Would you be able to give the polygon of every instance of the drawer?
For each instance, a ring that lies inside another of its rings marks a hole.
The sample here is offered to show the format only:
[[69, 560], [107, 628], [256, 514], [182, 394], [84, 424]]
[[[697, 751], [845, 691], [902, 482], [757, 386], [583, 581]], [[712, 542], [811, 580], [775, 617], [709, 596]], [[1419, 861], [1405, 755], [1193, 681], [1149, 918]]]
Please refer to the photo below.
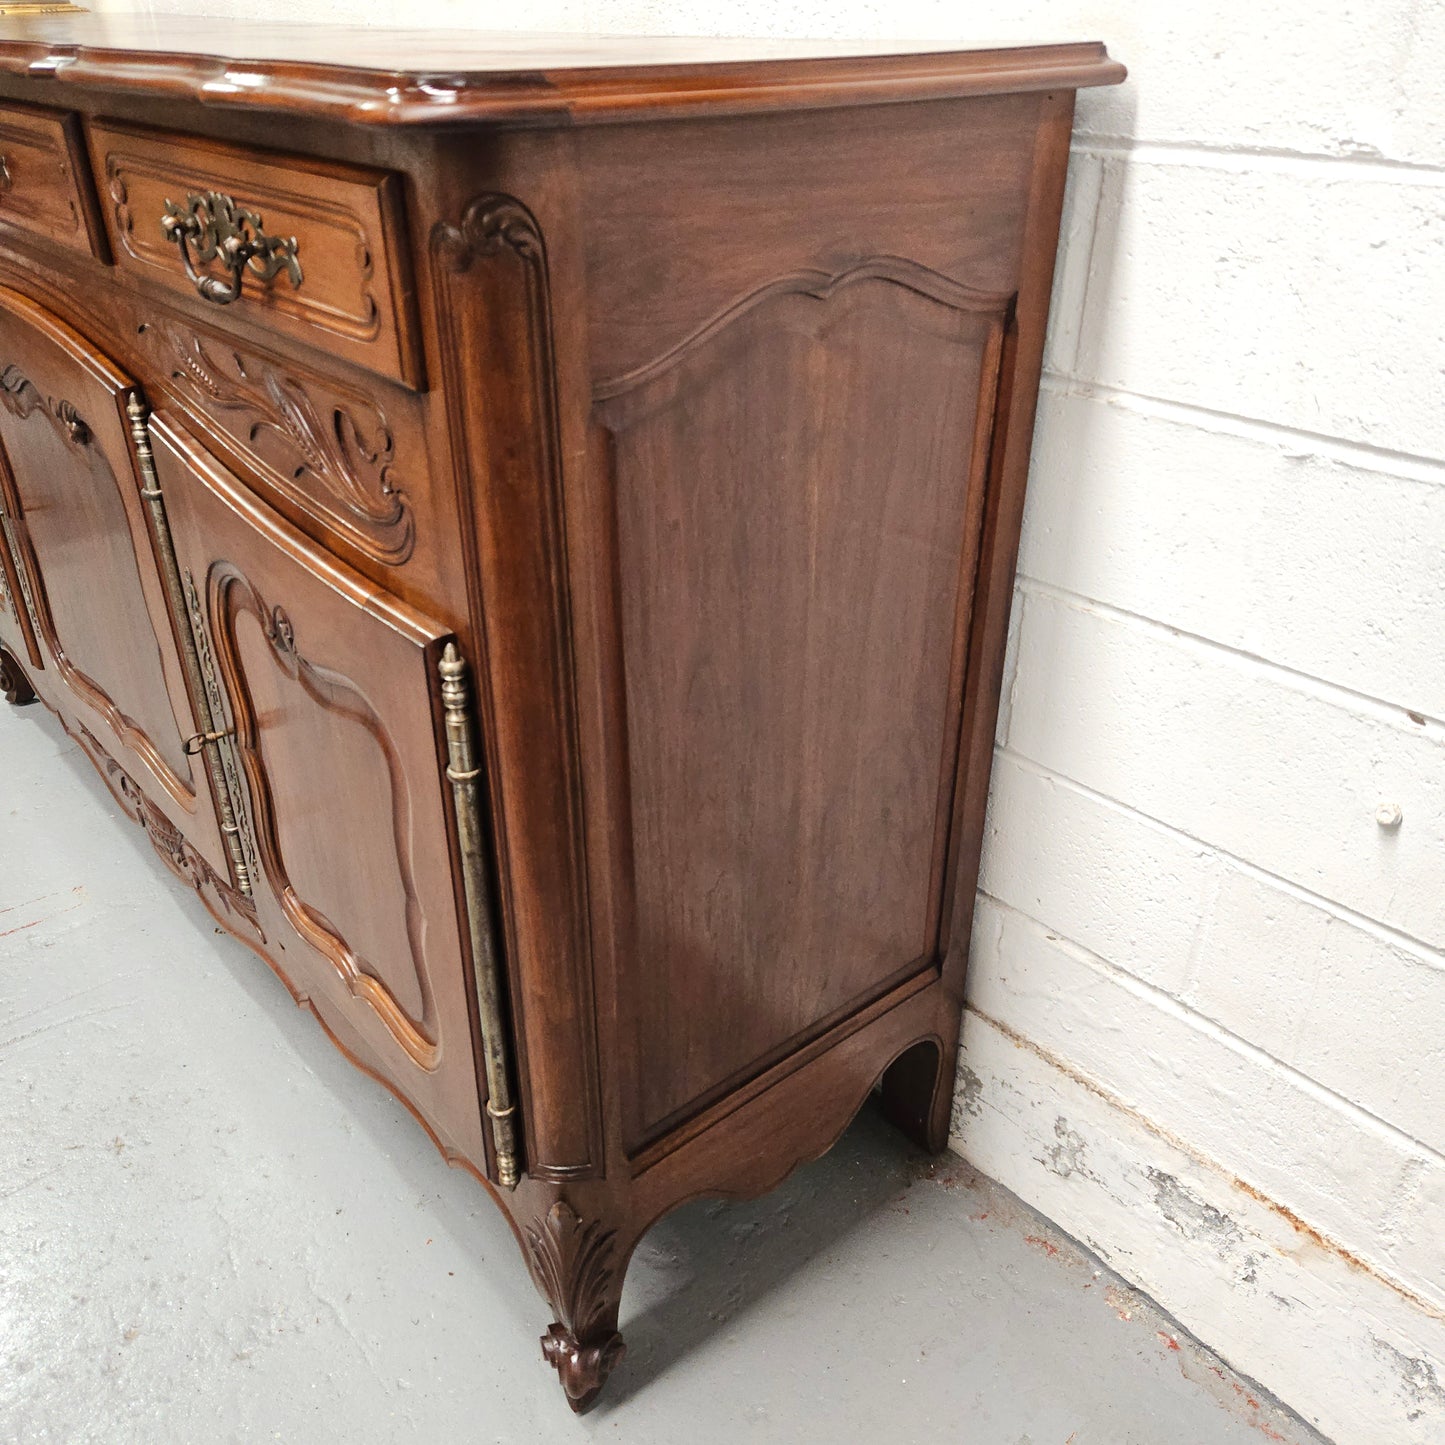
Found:
[[[201, 139], [99, 123], [89, 129], [95, 169], [102, 182], [105, 222], [118, 267], [172, 290], [232, 324], [286, 335], [417, 388], [421, 382], [410, 273], [401, 221], [400, 177], [395, 173], [241, 148]], [[236, 272], [228, 271], [215, 245], [229, 234], [259, 250]], [[162, 224], [168, 213], [176, 218], [170, 231]]]
[[67, 112], [35, 107], [0, 105], [0, 225], [89, 256], [106, 259], [104, 233], [99, 220], [77, 117]]

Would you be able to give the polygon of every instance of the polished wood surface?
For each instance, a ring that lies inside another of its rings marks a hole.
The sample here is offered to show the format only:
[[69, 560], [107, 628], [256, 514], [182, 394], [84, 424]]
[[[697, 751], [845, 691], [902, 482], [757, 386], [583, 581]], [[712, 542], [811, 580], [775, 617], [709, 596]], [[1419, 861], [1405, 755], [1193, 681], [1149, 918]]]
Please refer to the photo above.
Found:
[[[991, 416], [1005, 299], [962, 292], [906, 267], [866, 264], [827, 281], [773, 292], [691, 355], [613, 397], [602, 410], [616, 491], [636, 918], [625, 1006], [639, 1068], [629, 1133], [634, 1144], [916, 971], [933, 968], [958, 733], [962, 628], [966, 625], [976, 531], [964, 523], [982, 488], [967, 476], [979, 414]], [[828, 969], [797, 968], [795, 961], [825, 958]]]
[[336, 1028], [343, 1018], [364, 1042], [368, 1059], [425, 1111], [436, 1132], [461, 1152], [481, 1158], [481, 1127], [461, 943], [448, 848], [445, 783], [438, 768], [434, 720], [440, 655], [448, 630], [355, 576], [341, 563], [317, 550], [251, 497], [231, 474], [180, 431], [158, 422], [151, 430], [179, 562], [188, 579], [207, 579], [203, 607], [220, 688], [248, 787], [250, 833], [272, 907], [260, 907], [268, 947], [283, 950], [287, 977]]
[[[82, 16], [0, 25], [0, 114], [38, 115], [67, 148], [75, 196], [102, 201], [83, 246], [57, 206], [53, 233], [0, 216], [0, 685], [15, 703], [37, 695], [61, 720], [171, 870], [275, 971], [350, 1058], [401, 1098], [449, 1161], [474, 1173], [504, 1210], [553, 1317], [542, 1346], [575, 1409], [589, 1405], [623, 1355], [617, 1312], [630, 1253], [659, 1215], [697, 1195], [755, 1195], [831, 1144], [880, 1080], [890, 1117], [929, 1149], [946, 1141], [1006, 630], [1076, 86], [1121, 78], [1099, 45], [876, 57], [728, 43], [415, 37]], [[184, 256], [160, 216], [193, 194], [255, 216], [233, 247], [296, 244], [293, 268]]]
[[77, 119], [73, 114], [36, 107], [0, 106], [0, 228], [17, 228], [32, 237], [105, 259], [107, 252]]
[[490, 121], [551, 125], [563, 119], [623, 120], [645, 115], [770, 111], [1112, 84], [1124, 79], [1124, 70], [1098, 43], [931, 50], [865, 42], [786, 41], [487, 33], [478, 31], [297, 24], [240, 25], [230, 20], [166, 15], [83, 14], [6, 20], [0, 26], [0, 71], [46, 76], [89, 89], [134, 91], [214, 105], [312, 110], [359, 124], [421, 124]]
[[87, 339], [17, 292], [0, 287], [0, 484], [21, 578], [46, 663], [45, 686], [62, 686], [77, 718], [142, 784], [174, 826], [185, 831], [212, 866], [223, 867], [224, 851], [203, 772], [184, 745], [196, 729], [159, 577], [151, 559], [146, 521], [136, 482], [124, 402], [135, 384]]
[[170, 133], [94, 124], [89, 130], [95, 168], [102, 187], [102, 208], [117, 264], [172, 290], [202, 313], [219, 308], [199, 295], [160, 224], [169, 202], [184, 203], [189, 193], [219, 192], [260, 216], [268, 233], [294, 239], [301, 270], [299, 284], [266, 283], [245, 272], [239, 298], [227, 307], [227, 323], [263, 334], [280, 332], [415, 385], [420, 380], [411, 310], [410, 279], [399, 222], [401, 178], [391, 173], [318, 163], [308, 158], [194, 141]]

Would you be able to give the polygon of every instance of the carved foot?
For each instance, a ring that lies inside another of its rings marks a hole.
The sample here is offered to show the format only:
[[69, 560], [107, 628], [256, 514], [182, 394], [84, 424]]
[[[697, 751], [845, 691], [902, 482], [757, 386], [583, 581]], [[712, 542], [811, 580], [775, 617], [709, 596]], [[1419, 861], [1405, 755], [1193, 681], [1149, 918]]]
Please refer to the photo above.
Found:
[[616, 1232], [597, 1219], [584, 1220], [566, 1200], [556, 1200], [543, 1218], [524, 1228], [532, 1272], [558, 1317], [541, 1340], [543, 1356], [557, 1371], [571, 1408], [578, 1414], [590, 1407], [624, 1354], [625, 1346], [616, 1326], [628, 1250], [619, 1250]]
[[20, 706], [34, 702], [36, 697], [28, 678], [12, 655], [0, 648], [0, 692], [10, 704]]
[[598, 1343], [582, 1344], [563, 1325], [554, 1322], [541, 1340], [543, 1356], [557, 1371], [572, 1411], [579, 1414], [588, 1410], [598, 1397], [611, 1372], [624, 1356], [626, 1347], [621, 1335], [614, 1331]]

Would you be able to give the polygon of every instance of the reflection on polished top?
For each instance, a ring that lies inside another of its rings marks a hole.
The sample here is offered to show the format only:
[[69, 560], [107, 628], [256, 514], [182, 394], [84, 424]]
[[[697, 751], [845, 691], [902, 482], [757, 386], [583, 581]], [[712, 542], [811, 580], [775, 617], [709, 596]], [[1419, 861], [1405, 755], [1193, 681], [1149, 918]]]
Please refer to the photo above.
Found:
[[489, 119], [518, 123], [622, 119], [644, 107], [654, 117], [659, 113], [736, 112], [1117, 84], [1125, 72], [1098, 42], [959, 50], [940, 42], [785, 40], [562, 35], [247, 22], [207, 17], [83, 13], [0, 19], [0, 73], [47, 76], [84, 85], [234, 106], [304, 109], [360, 122], [429, 123]]

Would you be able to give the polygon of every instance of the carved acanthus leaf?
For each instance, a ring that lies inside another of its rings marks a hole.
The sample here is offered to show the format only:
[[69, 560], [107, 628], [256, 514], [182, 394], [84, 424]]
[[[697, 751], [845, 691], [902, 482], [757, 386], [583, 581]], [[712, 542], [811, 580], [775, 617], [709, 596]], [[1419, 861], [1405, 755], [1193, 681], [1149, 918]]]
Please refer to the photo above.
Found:
[[541, 1223], [528, 1225], [526, 1231], [531, 1257], [543, 1288], [560, 1321], [581, 1340], [593, 1332], [615, 1300], [610, 1298], [615, 1277], [614, 1257], [615, 1234], [596, 1221], [584, 1222], [564, 1200], [554, 1203]]
[[[313, 388], [299, 376], [222, 344], [214, 345], [174, 324], [162, 323], [155, 328], [165, 347], [171, 378], [187, 401], [210, 414], [229, 418], [238, 438], [253, 449], [267, 436], [273, 457], [278, 449], [284, 461], [275, 471], [290, 493], [303, 501], [318, 491], [358, 524], [368, 540], [361, 545], [386, 561], [402, 561], [412, 550], [414, 523], [410, 503], [394, 471], [395, 441], [383, 412], [366, 398], [318, 400]], [[386, 538], [386, 548], [377, 551], [376, 533]], [[296, 487], [309, 483], [311, 492], [297, 494]]]
[[555, 1202], [542, 1221], [525, 1227], [528, 1249], [534, 1272], [558, 1318], [541, 1339], [543, 1356], [557, 1371], [573, 1410], [583, 1410], [595, 1399], [609, 1375], [625, 1355], [625, 1345], [615, 1326], [621, 1281], [616, 1260], [616, 1235], [596, 1220], [584, 1222], [566, 1201]]

